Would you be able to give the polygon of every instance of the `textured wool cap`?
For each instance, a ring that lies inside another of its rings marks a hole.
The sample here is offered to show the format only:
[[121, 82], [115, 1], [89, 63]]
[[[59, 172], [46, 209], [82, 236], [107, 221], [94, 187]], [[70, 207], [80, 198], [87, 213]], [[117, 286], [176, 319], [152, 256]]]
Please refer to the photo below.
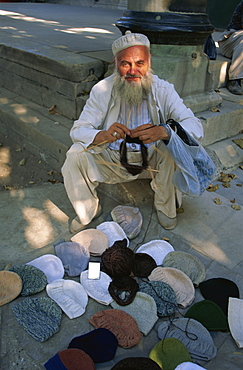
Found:
[[111, 305], [114, 309], [120, 309], [127, 313], [133, 317], [137, 323], [140, 331], [145, 335], [149, 333], [157, 321], [158, 319], [157, 312], [157, 308], [154, 298], [149, 295], [138, 291], [132, 303], [128, 305], [122, 307], [115, 302], [112, 302]]
[[190, 362], [184, 362], [180, 364], [174, 369], [177, 370], [206, 370], [205, 368], [198, 365], [194, 363]]
[[132, 269], [134, 253], [130, 248], [124, 245], [125, 239], [122, 241], [116, 241], [113, 246], [105, 250], [101, 257], [101, 270], [108, 274], [109, 276], [113, 278], [117, 277], [130, 276]]
[[47, 370], [66, 370], [64, 369], [73, 370], [95, 370], [95, 366], [93, 361], [88, 354], [83, 351], [79, 349], [71, 348], [73, 349], [67, 349], [59, 352], [45, 363], [44, 365]]
[[231, 297], [229, 298], [228, 315], [228, 321], [231, 334], [239, 348], [243, 348], [243, 300], [237, 298]]
[[183, 343], [179, 340], [175, 338], [167, 338], [160, 341], [154, 346], [150, 352], [149, 357], [157, 363], [164, 370], [174, 370], [176, 366], [183, 362], [191, 361], [191, 357], [188, 350]]
[[139, 343], [140, 339], [142, 338], [142, 334], [139, 330], [137, 323], [132, 316], [121, 310], [117, 309], [109, 309], [107, 310], [99, 311], [90, 318], [89, 322], [96, 328], [105, 328], [111, 331], [116, 337], [118, 341], [118, 345], [124, 348], [130, 348], [134, 346]]
[[145, 253], [137, 253], [139, 252], [135, 253], [133, 259], [132, 272], [134, 275], [134, 276], [147, 278], [150, 274], [157, 266], [157, 265], [154, 259], [149, 254]]
[[46, 290], [49, 297], [51, 298], [57, 303], [70, 319], [78, 317], [84, 314], [88, 301], [88, 296], [84, 288], [80, 283], [70, 280], [58, 279], [51, 283], [46, 286]]
[[83, 230], [76, 234], [71, 238], [71, 241], [76, 242], [84, 246], [90, 253], [90, 255], [97, 256], [99, 256], [108, 248], [109, 244], [108, 238], [106, 234], [102, 231], [97, 229], [85, 229], [87, 230]]
[[52, 283], [54, 280], [63, 278], [64, 274], [64, 268], [61, 259], [54, 255], [50, 254], [46, 254], [46, 255], [41, 256], [27, 263], [27, 265], [31, 265], [39, 269], [44, 272], [47, 278], [48, 283]]
[[134, 299], [139, 288], [137, 281], [132, 277], [130, 276], [126, 276], [122, 277], [117, 277], [112, 280], [109, 285], [108, 290], [112, 298], [121, 306], [125, 306], [131, 303]]
[[129, 246], [129, 239], [128, 239], [126, 234], [119, 224], [117, 222], [113, 221], [106, 221], [96, 226], [97, 229], [103, 232], [107, 235], [108, 239], [108, 247], [109, 247], [113, 246], [116, 241], [118, 241], [126, 239], [127, 243], [126, 246]]
[[10, 302], [16, 298], [21, 293], [22, 289], [22, 280], [19, 275], [14, 272], [6, 271], [0, 271], [0, 306]]
[[21, 295], [23, 296], [27, 296], [35, 294], [44, 290], [47, 284], [47, 280], [46, 276], [43, 271], [33, 266], [29, 265], [16, 265], [9, 270], [16, 273], [20, 276], [20, 277], [22, 281], [22, 286]]
[[174, 251], [174, 249], [171, 244], [166, 241], [162, 240], [153, 240], [149, 242], [145, 244], [144, 244], [137, 249], [136, 253], [146, 253], [150, 255], [155, 261], [157, 266], [162, 265], [165, 257], [168, 253]]
[[131, 33], [131, 31], [126, 31], [125, 35], [122, 36], [113, 42], [112, 47], [112, 51], [114, 56], [121, 51], [127, 48], [134, 46], [144, 46], [148, 48], [149, 49], [150, 48], [150, 44], [149, 40], [145, 35], [138, 33]]
[[168, 316], [172, 314], [176, 311], [177, 307], [177, 304], [176, 295], [173, 289], [166, 283], [159, 281], [154, 281], [146, 282], [145, 281], [139, 284], [139, 290], [144, 293], [148, 294], [153, 297], [156, 303], [158, 316], [163, 317]]
[[189, 276], [195, 286], [197, 286], [205, 279], [206, 273], [205, 267], [201, 261], [195, 256], [194, 256], [189, 253], [181, 251], [174, 251], [169, 253], [168, 253], [163, 262], [163, 267], [171, 267], [176, 268], [182, 271], [187, 275]]
[[70, 241], [72, 242], [64, 242], [60, 243], [55, 246], [55, 251], [57, 255], [61, 260], [63, 264], [65, 271], [68, 275], [72, 277], [77, 276], [83, 271], [87, 268], [90, 257], [90, 254], [88, 249], [84, 246], [78, 243], [74, 242]]
[[111, 369], [112, 370], [161, 370], [161, 367], [155, 362], [151, 359], [146, 357], [129, 357], [121, 360], [114, 365]]
[[30, 298], [29, 297], [12, 307], [14, 313], [18, 322], [32, 337], [38, 341], [43, 342], [59, 331], [62, 315], [62, 310], [50, 297]]
[[223, 311], [225, 315], [228, 315], [228, 303], [229, 297], [232, 297], [239, 298], [239, 290], [236, 284], [232, 281], [228, 279], [222, 278], [213, 278], [208, 280], [207, 280], [199, 284], [199, 288], [202, 295], [206, 300], [210, 300], [214, 302], [220, 306]]
[[137, 207], [136, 207], [117, 205], [111, 212], [112, 219], [120, 225], [126, 234], [129, 239], [133, 239], [134, 238], [140, 233], [143, 221], [142, 215]]
[[118, 345], [118, 341], [116, 337], [110, 330], [103, 328], [99, 328], [80, 336], [73, 338], [68, 347], [69, 348], [77, 348], [82, 350], [90, 356], [95, 363], [99, 363], [108, 361], [112, 360], [115, 355]]
[[220, 307], [215, 303], [212, 301], [208, 300], [204, 300], [199, 302], [198, 302], [191, 306], [187, 312], [186, 311], [185, 317], [192, 318], [198, 321], [210, 331], [229, 331], [229, 329], [226, 315], [224, 313]]
[[148, 278], [151, 281], [162, 281], [170, 285], [173, 289], [175, 291], [178, 305], [184, 308], [191, 304], [195, 297], [195, 289], [193, 284], [191, 280], [185, 273], [178, 269], [167, 267], [163, 267], [159, 266], [154, 269], [151, 273]]
[[105, 305], [109, 305], [113, 300], [113, 299], [109, 293], [108, 288], [110, 283], [112, 279], [105, 273], [104, 272], [100, 272], [100, 279], [88, 279], [88, 270], [81, 272], [80, 279], [80, 281], [82, 285], [86, 291], [88, 295], [89, 296], [100, 303]]
[[212, 337], [208, 330], [199, 322], [193, 319], [185, 318], [181, 318], [171, 321], [166, 321], [160, 324], [158, 328], [158, 338], [163, 339], [171, 337], [179, 339], [187, 348], [192, 358], [197, 360], [208, 361], [212, 359], [216, 356], [217, 352], [217, 348], [214, 344]]

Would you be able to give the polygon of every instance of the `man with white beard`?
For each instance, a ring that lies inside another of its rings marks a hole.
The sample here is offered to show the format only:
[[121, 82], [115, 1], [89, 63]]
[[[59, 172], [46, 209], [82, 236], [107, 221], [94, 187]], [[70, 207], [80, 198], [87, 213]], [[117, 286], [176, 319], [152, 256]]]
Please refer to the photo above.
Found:
[[73, 144], [67, 153], [67, 157], [62, 169], [66, 191], [77, 215], [71, 224], [70, 229], [72, 233], [80, 231], [88, 225], [101, 211], [96, 189], [100, 183], [114, 184], [124, 182], [129, 182], [138, 178], [152, 178], [151, 187], [154, 192], [154, 203], [159, 222], [164, 229], [174, 229], [177, 223], [176, 208], [181, 205], [181, 193], [177, 191], [173, 183], [173, 177], [176, 165], [167, 147], [171, 137], [171, 127], [167, 120], [177, 121], [178, 136], [180, 131], [187, 133], [200, 142], [203, 136], [202, 124], [184, 104], [172, 85], [152, 73], [151, 68], [150, 42], [145, 35], [128, 32], [111, 44], [114, 57], [115, 70], [112, 75], [97, 83], [92, 89], [88, 100], [78, 120], [75, 121], [70, 133]]

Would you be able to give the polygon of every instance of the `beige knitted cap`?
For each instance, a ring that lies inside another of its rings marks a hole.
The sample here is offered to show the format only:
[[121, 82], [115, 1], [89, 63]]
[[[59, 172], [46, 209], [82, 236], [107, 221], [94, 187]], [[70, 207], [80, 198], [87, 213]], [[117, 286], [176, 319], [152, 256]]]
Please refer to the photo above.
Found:
[[175, 268], [163, 267], [159, 266], [152, 271], [148, 278], [151, 281], [162, 281], [170, 285], [173, 289], [175, 291], [178, 305], [184, 308], [191, 304], [195, 297], [195, 289], [193, 284], [191, 280], [185, 273], [180, 270]]
[[74, 235], [71, 239], [71, 241], [78, 243], [82, 245], [88, 250], [89, 250], [90, 254], [94, 256], [99, 256], [107, 249], [109, 245], [109, 241], [107, 236], [105, 233], [100, 230], [96, 229], [85, 229]]
[[112, 47], [112, 51], [114, 56], [121, 51], [127, 48], [134, 46], [144, 46], [148, 48], [149, 50], [150, 46], [150, 42], [148, 38], [144, 35], [139, 33], [131, 33], [131, 31], [126, 31], [125, 35], [122, 36], [113, 42]]
[[17, 273], [9, 271], [0, 271], [0, 306], [1, 306], [12, 301], [13, 300], [21, 293], [22, 289], [22, 280], [20, 276]]

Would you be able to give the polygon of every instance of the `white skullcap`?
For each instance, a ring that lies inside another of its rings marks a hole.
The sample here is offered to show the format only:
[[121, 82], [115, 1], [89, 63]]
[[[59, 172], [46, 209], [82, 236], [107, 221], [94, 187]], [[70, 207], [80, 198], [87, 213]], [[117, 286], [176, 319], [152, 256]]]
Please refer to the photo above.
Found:
[[229, 297], [228, 314], [228, 318], [229, 328], [232, 336], [236, 343], [239, 348], [243, 348], [243, 324], [242, 326], [243, 320], [243, 300], [241, 299], [236, 298], [232, 297]]
[[149, 39], [145, 35], [138, 33], [131, 33], [131, 31], [126, 31], [125, 35], [122, 36], [113, 42], [112, 47], [112, 51], [114, 56], [121, 51], [127, 48], [134, 46], [144, 46], [148, 48], [149, 50], [150, 46], [150, 42]]
[[55, 301], [66, 314], [70, 319], [76, 318], [84, 314], [86, 307], [88, 303], [88, 296], [83, 286], [79, 283], [75, 281], [71, 280], [57, 279], [51, 283], [46, 286], [46, 291], [49, 297]]
[[25, 264], [30, 265], [31, 265], [39, 269], [44, 272], [47, 278], [48, 283], [52, 283], [54, 281], [58, 279], [62, 279], [65, 273], [63, 264], [60, 258], [55, 255], [50, 254], [46, 254], [39, 257]]
[[80, 273], [80, 282], [84, 288], [88, 295], [90, 297], [102, 304], [108, 306], [113, 300], [108, 290], [109, 285], [112, 280], [107, 274], [101, 271], [100, 274], [100, 279], [88, 279], [88, 270], [86, 270]]
[[111, 247], [117, 241], [125, 239], [127, 240], [127, 248], [129, 245], [129, 240], [125, 232], [122, 228], [117, 222], [113, 221], [106, 221], [96, 226], [96, 228], [106, 234], [108, 238], [108, 247]]

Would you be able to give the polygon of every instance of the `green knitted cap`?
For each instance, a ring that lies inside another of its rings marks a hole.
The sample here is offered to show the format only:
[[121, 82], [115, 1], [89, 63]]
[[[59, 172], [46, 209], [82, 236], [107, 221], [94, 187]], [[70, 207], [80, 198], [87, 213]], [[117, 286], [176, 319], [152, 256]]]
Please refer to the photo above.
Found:
[[152, 349], [149, 354], [149, 358], [153, 360], [164, 370], [173, 370], [180, 364], [188, 361], [192, 361], [191, 357], [188, 350], [184, 344], [179, 340], [175, 338], [166, 338], [166, 339], [159, 341]]
[[21, 295], [23, 296], [27, 296], [35, 294], [44, 290], [48, 282], [47, 283], [47, 278], [44, 272], [37, 268], [31, 265], [16, 265], [9, 270], [18, 274], [22, 280], [22, 288]]
[[187, 312], [186, 311], [185, 317], [192, 318], [198, 321], [205, 327], [210, 331], [229, 331], [229, 328], [227, 318], [222, 309], [217, 304], [212, 301], [208, 300], [204, 300], [199, 302], [198, 302], [191, 306]]

